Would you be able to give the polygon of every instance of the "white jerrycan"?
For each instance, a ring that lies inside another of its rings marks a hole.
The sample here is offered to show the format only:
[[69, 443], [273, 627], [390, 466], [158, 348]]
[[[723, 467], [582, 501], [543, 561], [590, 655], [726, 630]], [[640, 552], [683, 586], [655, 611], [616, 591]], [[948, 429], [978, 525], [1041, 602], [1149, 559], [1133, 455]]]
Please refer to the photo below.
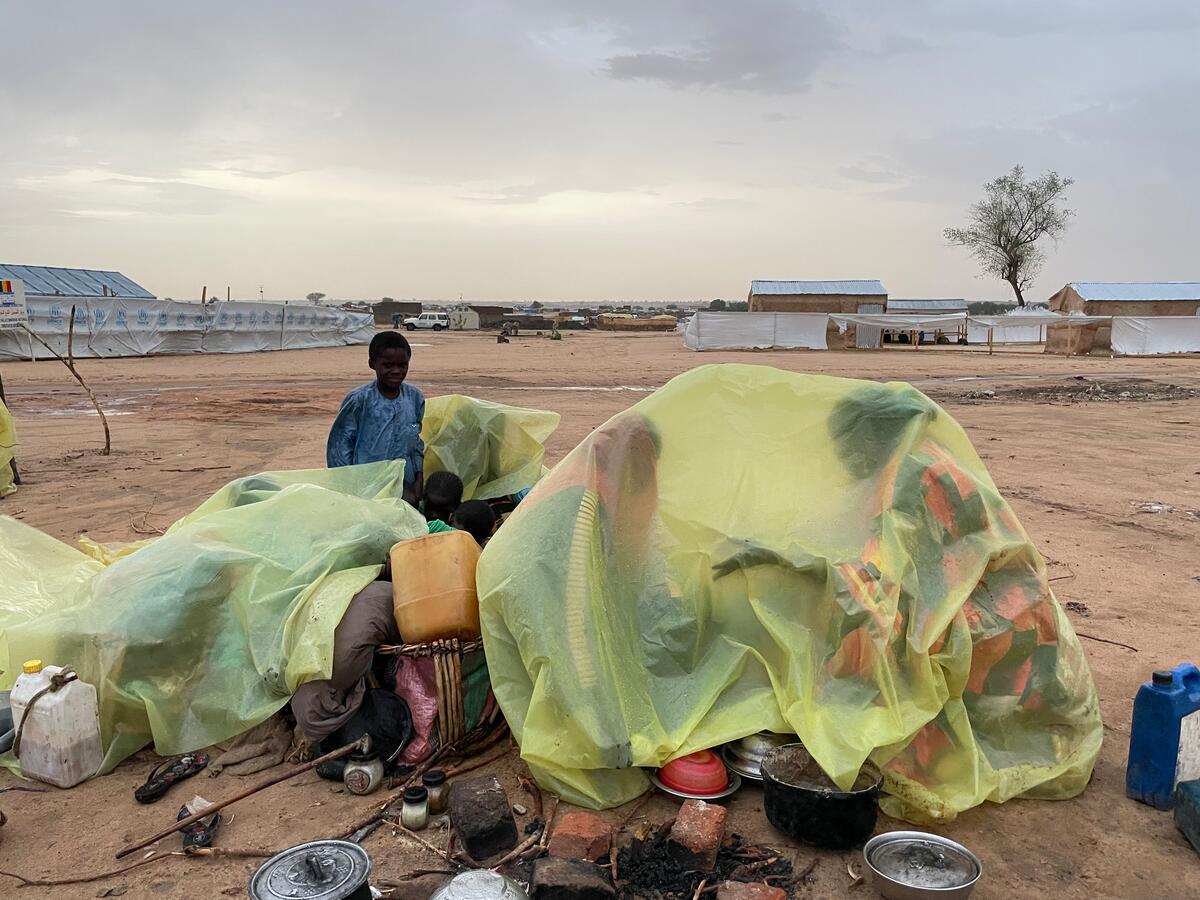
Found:
[[19, 759], [23, 775], [63, 788], [69, 788], [93, 776], [101, 765], [103, 752], [98, 714], [97, 692], [95, 686], [76, 679], [65, 683], [57, 690], [35, 696], [51, 686], [53, 677], [63, 671], [60, 666], [43, 666], [39, 659], [24, 663], [23, 672], [17, 679], [10, 696], [14, 728], [24, 725], [20, 733]]

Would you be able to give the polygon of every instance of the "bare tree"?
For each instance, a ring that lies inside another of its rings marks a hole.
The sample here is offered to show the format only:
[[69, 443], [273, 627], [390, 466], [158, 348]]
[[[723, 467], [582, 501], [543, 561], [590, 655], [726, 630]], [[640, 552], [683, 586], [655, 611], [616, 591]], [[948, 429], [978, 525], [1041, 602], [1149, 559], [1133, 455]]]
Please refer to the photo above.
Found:
[[312, 303], [318, 303], [327, 296], [326, 294], [321, 292], [313, 292], [306, 295], [307, 300]]
[[968, 224], [963, 228], [946, 228], [943, 235], [950, 244], [966, 248], [977, 261], [983, 273], [1003, 280], [1011, 286], [1020, 306], [1026, 306], [1023, 294], [1040, 271], [1046, 255], [1039, 243], [1044, 237], [1056, 241], [1066, 230], [1075, 213], [1061, 205], [1066, 191], [1074, 182], [1051, 170], [1027, 182], [1023, 167], [1017, 165], [1010, 172], [984, 185], [985, 198], [968, 209]]

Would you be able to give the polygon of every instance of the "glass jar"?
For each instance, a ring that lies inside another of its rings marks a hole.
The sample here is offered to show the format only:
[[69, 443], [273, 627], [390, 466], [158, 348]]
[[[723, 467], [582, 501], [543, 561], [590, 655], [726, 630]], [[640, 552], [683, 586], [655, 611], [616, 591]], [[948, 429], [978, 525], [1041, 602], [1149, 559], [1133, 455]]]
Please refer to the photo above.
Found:
[[401, 814], [401, 824], [406, 828], [412, 831], [418, 831], [427, 827], [429, 814], [428, 805], [428, 793], [425, 787], [415, 786], [405, 790], [403, 794], [403, 802]]
[[422, 783], [428, 792], [428, 811], [431, 816], [443, 815], [447, 811], [449, 787], [444, 770], [432, 769], [422, 774]]

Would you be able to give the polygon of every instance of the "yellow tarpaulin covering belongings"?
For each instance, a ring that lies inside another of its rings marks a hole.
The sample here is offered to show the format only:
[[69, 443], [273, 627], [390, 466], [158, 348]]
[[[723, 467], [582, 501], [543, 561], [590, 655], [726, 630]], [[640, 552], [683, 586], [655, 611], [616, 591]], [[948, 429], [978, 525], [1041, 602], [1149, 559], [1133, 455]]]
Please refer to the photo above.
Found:
[[544, 442], [558, 426], [560, 417], [557, 413], [527, 409], [488, 402], [461, 395], [447, 395], [427, 400], [422, 436], [426, 444], [425, 461], [426, 477], [436, 471], [449, 471], [458, 475], [464, 483], [463, 499], [490, 499], [510, 495], [533, 486], [543, 475]]
[[494, 689], [529, 765], [542, 784], [574, 803], [601, 808], [629, 801], [648, 786], [641, 769], [763, 730], [796, 733], [832, 779], [848, 788], [868, 757], [886, 771], [885, 812], [914, 820], [944, 820], [986, 800], [1071, 797], [1084, 789], [1101, 746], [1102, 728], [1095, 689], [1080, 644], [1048, 586], [1043, 560], [999, 493], [965, 434], [951, 417], [911, 386], [791, 374], [760, 365], [699, 367], [594, 431], [532, 491], [484, 551], [478, 577], [485, 644]]
[[268, 473], [235, 481], [156, 540], [108, 566], [10, 518], [0, 518], [0, 685], [10, 687], [27, 657], [73, 665], [81, 679], [98, 686], [106, 771], [152, 740], [161, 755], [189, 752], [233, 737], [263, 721], [284, 705], [301, 682], [330, 676], [334, 630], [353, 595], [374, 580], [394, 543], [427, 533], [423, 517], [400, 499], [404, 463], [384, 462], [332, 470]]
[[11, 415], [4, 403], [0, 400], [0, 499], [16, 491], [11, 463], [14, 458], [17, 447], [17, 438], [15, 424]]

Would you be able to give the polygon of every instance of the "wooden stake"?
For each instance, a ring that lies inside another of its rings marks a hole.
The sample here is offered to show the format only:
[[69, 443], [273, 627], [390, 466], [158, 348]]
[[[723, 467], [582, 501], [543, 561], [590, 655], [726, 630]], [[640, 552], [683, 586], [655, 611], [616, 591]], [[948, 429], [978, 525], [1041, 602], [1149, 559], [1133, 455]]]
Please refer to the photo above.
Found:
[[189, 826], [236, 802], [248, 798], [264, 789], [309, 771], [326, 762], [335, 760], [346, 756], [363, 745], [363, 738], [341, 748], [281, 774], [272, 776], [249, 788], [231, 797], [208, 806], [202, 811], [174, 823], [169, 827], [144, 840], [120, 850], [116, 855], [116, 859], [121, 859], [130, 854]]
[[69, 358], [65, 359], [44, 340], [26, 325], [22, 326], [32, 339], [36, 339], [41, 344], [56, 358], [65, 365], [76, 380], [86, 392], [102, 422], [105, 438], [105, 445], [102, 454], [106, 456], [111, 455], [111, 434], [108, 422], [95, 394], [76, 369], [73, 356], [73, 337], [75, 320], [76, 306], [71, 306], [67, 348]]

